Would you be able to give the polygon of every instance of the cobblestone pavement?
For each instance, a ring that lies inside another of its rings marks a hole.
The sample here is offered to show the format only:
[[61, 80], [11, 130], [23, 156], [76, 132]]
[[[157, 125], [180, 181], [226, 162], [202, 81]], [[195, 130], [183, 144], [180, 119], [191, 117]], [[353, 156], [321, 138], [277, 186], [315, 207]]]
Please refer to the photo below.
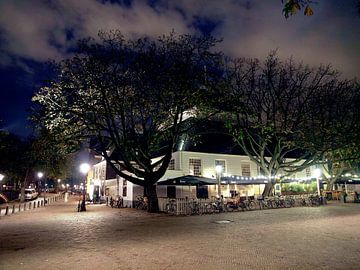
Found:
[[[333, 203], [323, 207], [290, 208], [248, 212], [226, 213], [200, 216], [174, 217], [163, 214], [152, 214], [132, 209], [112, 209], [103, 205], [90, 205], [87, 212], [76, 213], [76, 202], [74, 198], [66, 203], [57, 203], [48, 207], [0, 218], [0, 269], [158, 269], [333, 269], [360, 269], [360, 204], [350, 204]], [[227, 224], [216, 224], [220, 220], [232, 220]]]

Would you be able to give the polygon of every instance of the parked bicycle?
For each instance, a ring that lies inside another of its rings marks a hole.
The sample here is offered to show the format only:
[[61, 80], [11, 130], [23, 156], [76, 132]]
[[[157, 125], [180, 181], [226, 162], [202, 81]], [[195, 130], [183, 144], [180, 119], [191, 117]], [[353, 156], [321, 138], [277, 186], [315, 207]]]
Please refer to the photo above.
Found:
[[259, 209], [261, 210], [266, 209], [271, 209], [273, 208], [272, 203], [272, 201], [268, 198], [267, 198], [262, 197], [258, 198]]
[[216, 200], [212, 202], [207, 205], [207, 212], [209, 213], [220, 212], [224, 212], [225, 210], [224, 204], [222, 200], [218, 198], [216, 198]]
[[148, 206], [147, 202], [146, 197], [141, 196], [137, 196], [135, 201], [134, 206], [136, 209], [145, 210], [149, 209], [148, 208]]
[[199, 215], [200, 213], [200, 206], [199, 202], [198, 202], [195, 200], [188, 202], [187, 209], [187, 214], [192, 215]]
[[256, 208], [256, 204], [254, 200], [248, 199], [240, 199], [239, 202], [239, 206], [242, 210], [243, 211], [247, 210], [250, 211], [255, 210]]
[[110, 196], [109, 204], [111, 208], [122, 208], [123, 206], [123, 198], [119, 196], [117, 196], [115, 200], [111, 197]]
[[177, 213], [177, 206], [176, 199], [170, 199], [168, 203], [166, 204], [165, 208], [167, 213], [172, 215], [176, 215]]

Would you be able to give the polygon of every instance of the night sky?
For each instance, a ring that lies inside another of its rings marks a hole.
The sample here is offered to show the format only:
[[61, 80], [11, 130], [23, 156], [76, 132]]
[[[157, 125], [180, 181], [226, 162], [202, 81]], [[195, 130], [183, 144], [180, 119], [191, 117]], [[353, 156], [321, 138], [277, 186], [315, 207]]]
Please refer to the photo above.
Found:
[[313, 4], [314, 16], [306, 17], [300, 13], [286, 20], [282, 14], [282, 0], [219, 0], [129, 1], [63, 0], [59, 1], [43, 0], [0, 0], [0, 119], [4, 120], [2, 127], [23, 136], [30, 135], [30, 129], [26, 129], [28, 110], [31, 105], [31, 97], [35, 90], [41, 86], [44, 80], [48, 78], [48, 73], [44, 63], [50, 59], [59, 60], [70, 56], [77, 40], [89, 36], [96, 36], [99, 30], [120, 29], [126, 36], [134, 38], [140, 35], [157, 36], [168, 33], [173, 30], [178, 33], [209, 33], [223, 40], [221, 48], [225, 53], [232, 56], [264, 58], [271, 50], [277, 49], [281, 58], [292, 57], [296, 60], [312, 65], [326, 64], [330, 63], [348, 78], [360, 77], [360, 18], [356, 8], [357, 0], [318, 0], [318, 4]]

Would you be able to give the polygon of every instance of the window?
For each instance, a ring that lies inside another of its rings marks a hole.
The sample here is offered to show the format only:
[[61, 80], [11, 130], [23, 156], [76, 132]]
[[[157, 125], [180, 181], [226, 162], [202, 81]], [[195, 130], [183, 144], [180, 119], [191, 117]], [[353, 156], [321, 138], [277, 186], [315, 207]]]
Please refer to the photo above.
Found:
[[167, 197], [170, 198], [176, 198], [176, 186], [167, 186]]
[[127, 180], [123, 180], [123, 197], [126, 197], [127, 195]]
[[105, 163], [98, 169], [100, 169], [100, 173], [99, 178], [101, 180], [105, 180], [106, 178], [106, 172], [105, 174], [106, 167], [106, 163]]
[[242, 176], [249, 177], [251, 176], [250, 165], [251, 164], [241, 164], [241, 166]]
[[175, 160], [173, 159], [171, 159], [168, 166], [168, 170], [175, 170]]
[[196, 189], [197, 198], [207, 199], [208, 197], [208, 187], [206, 186], [197, 186]]
[[310, 167], [307, 167], [305, 170], [306, 177], [311, 177], [311, 172]]
[[239, 193], [235, 190], [230, 190], [231, 199], [232, 198], [233, 198], [239, 195]]
[[225, 160], [215, 160], [215, 169], [216, 167], [216, 166], [220, 165], [222, 168], [222, 174], [226, 173], [226, 164]]
[[189, 174], [192, 175], [197, 176], [201, 176], [201, 160], [199, 159], [189, 159]]

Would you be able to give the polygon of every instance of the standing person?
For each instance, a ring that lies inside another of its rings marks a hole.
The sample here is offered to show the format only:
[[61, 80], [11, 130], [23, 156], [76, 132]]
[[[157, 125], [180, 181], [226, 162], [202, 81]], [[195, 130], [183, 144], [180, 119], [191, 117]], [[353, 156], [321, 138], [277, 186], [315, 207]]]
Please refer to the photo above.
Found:
[[347, 194], [346, 191], [343, 191], [343, 202], [346, 203]]
[[354, 194], [354, 201], [355, 203], [359, 202], [359, 195], [357, 191], [355, 191]]

